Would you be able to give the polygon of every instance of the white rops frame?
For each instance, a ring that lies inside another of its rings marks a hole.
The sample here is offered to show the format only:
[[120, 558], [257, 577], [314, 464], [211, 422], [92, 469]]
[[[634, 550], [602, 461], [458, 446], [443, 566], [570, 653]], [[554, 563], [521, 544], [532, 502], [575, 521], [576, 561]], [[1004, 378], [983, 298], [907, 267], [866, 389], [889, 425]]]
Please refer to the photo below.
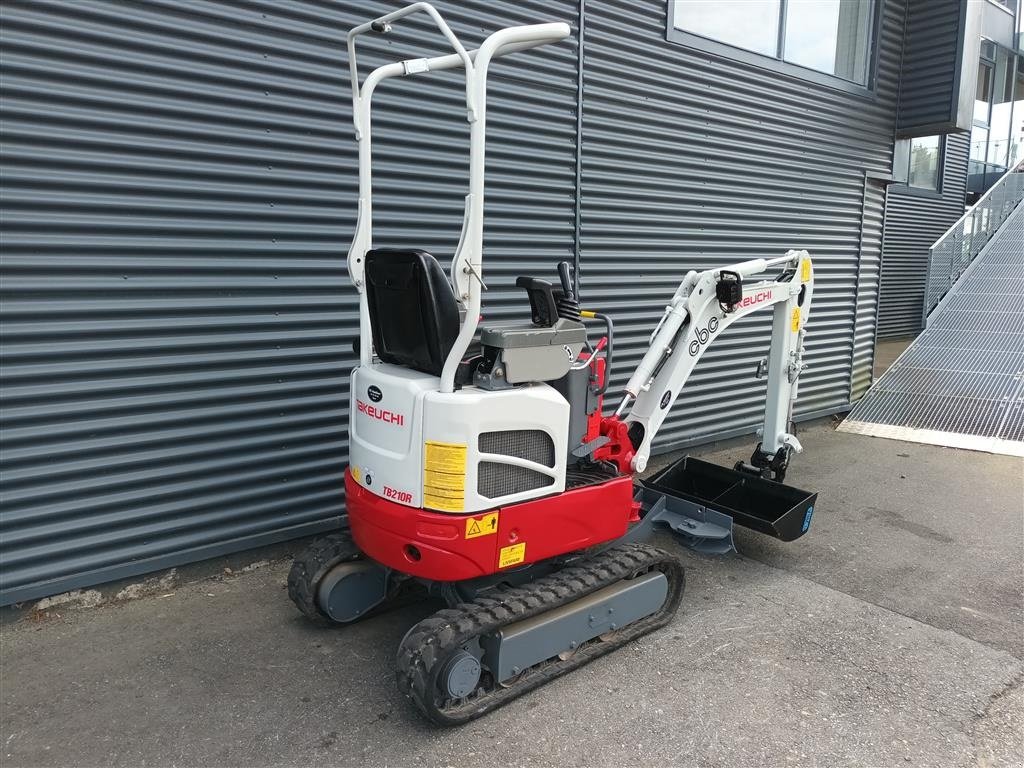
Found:
[[[373, 91], [386, 78], [459, 68], [465, 70], [467, 120], [470, 124], [470, 158], [469, 191], [465, 198], [464, 218], [460, 238], [450, 268], [450, 280], [456, 297], [466, 310], [460, 331], [443, 367], [440, 392], [453, 393], [456, 370], [476, 332], [481, 308], [481, 291], [483, 287], [482, 253], [487, 79], [489, 63], [494, 58], [564, 39], [570, 35], [570, 27], [564, 23], [549, 23], [505, 28], [493, 33], [475, 50], [467, 51], [434, 7], [427, 2], [417, 2], [353, 28], [347, 38], [353, 100], [353, 117], [359, 150], [359, 189], [357, 225], [348, 256], [349, 274], [359, 294], [360, 334], [360, 364], [366, 366], [372, 363], [372, 336], [364, 279], [365, 253], [372, 248], [371, 103]], [[454, 54], [400, 61], [379, 67], [367, 76], [360, 87], [356, 56], [356, 37], [371, 31], [383, 34], [391, 30], [390, 23], [416, 12], [426, 12], [455, 50]]]

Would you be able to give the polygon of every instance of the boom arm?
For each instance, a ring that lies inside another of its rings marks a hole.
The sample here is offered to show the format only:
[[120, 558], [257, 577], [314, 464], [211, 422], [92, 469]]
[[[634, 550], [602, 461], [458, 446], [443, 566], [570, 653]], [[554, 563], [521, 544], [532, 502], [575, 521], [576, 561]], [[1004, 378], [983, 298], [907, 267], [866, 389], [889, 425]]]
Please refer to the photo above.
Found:
[[[626, 386], [626, 393], [616, 413], [620, 417], [630, 408], [624, 422], [629, 426], [629, 435], [635, 447], [632, 468], [639, 473], [646, 468], [652, 441], [692, 371], [707, 348], [733, 322], [762, 308], [773, 306], [771, 347], [767, 365], [767, 395], [761, 452], [767, 457], [774, 457], [780, 450], [801, 452], [802, 448], [796, 438], [787, 431], [793, 403], [797, 395], [797, 379], [802, 369], [804, 326], [808, 318], [813, 290], [813, 266], [808, 252], [790, 250], [782, 257], [770, 260], [756, 259], [720, 269], [688, 273], [679, 286], [651, 338], [650, 346]], [[719, 284], [734, 281], [739, 282], [738, 292], [725, 302], [720, 299]], [[776, 278], [754, 282], [742, 279], [764, 273], [779, 266], [783, 272]]]

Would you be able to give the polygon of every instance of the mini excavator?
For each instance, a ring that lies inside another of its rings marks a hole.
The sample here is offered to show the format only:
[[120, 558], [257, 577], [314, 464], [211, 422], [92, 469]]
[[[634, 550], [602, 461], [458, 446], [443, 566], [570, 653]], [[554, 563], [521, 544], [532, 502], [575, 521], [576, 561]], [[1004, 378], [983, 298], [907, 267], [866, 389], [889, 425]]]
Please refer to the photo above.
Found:
[[[786, 541], [795, 539], [809, 528], [816, 495], [782, 484], [791, 455], [802, 450], [791, 426], [814, 282], [811, 257], [803, 250], [684, 275], [613, 412], [604, 405], [614, 347], [614, 321], [602, 313], [581, 310], [569, 264], [558, 264], [558, 285], [536, 277], [518, 277], [529, 304], [530, 321], [481, 325], [482, 255], [487, 77], [493, 59], [567, 38], [568, 24], [548, 23], [500, 29], [468, 52], [433, 6], [420, 2], [357, 26], [348, 35], [355, 129], [359, 152], [359, 214], [347, 266], [359, 298], [358, 363], [351, 373], [350, 461], [344, 477], [349, 529], [316, 539], [294, 562], [288, 580], [289, 597], [312, 621], [349, 625], [425, 590], [448, 605], [412, 627], [401, 641], [396, 662], [398, 686], [428, 719], [447, 726], [471, 720], [667, 623], [679, 608], [685, 577], [677, 557], [646, 542], [659, 526], [678, 533], [686, 544], [704, 552], [731, 552], [733, 522]], [[453, 69], [463, 70], [470, 135], [469, 185], [460, 240], [448, 273], [423, 249], [375, 247], [372, 237], [370, 100], [385, 79]], [[772, 309], [771, 350], [756, 372], [767, 381], [764, 426], [751, 460], [727, 469], [688, 456], [642, 482], [654, 438], [699, 359], [733, 322], [767, 307]], [[386, 35], [395, 22], [413, 13], [427, 14], [455, 53], [385, 64], [359, 82], [355, 41], [365, 34]], [[588, 324], [603, 335], [591, 345]]]

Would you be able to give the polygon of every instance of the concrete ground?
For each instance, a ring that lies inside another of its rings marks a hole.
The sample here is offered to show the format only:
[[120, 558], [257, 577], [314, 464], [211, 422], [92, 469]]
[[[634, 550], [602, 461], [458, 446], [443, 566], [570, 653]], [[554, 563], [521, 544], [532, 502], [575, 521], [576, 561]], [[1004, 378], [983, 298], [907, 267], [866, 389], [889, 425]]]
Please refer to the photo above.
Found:
[[[430, 613], [434, 606], [417, 604], [342, 630], [310, 628], [291, 606], [283, 589], [288, 562], [276, 562], [250, 572], [176, 587], [156, 596], [85, 610], [58, 611], [3, 627], [0, 675], [0, 752], [4, 766], [261, 766], [265, 765], [466, 766], [522, 765], [593, 766], [1019, 766], [1024, 764], [1024, 573], [1024, 473], [1019, 459], [843, 434], [821, 425], [800, 435], [807, 450], [790, 471], [792, 484], [821, 492], [810, 534], [788, 545], [739, 530], [740, 555], [704, 558], [682, 550], [668, 536], [659, 540], [687, 565], [688, 586], [682, 609], [671, 625], [465, 727], [440, 731], [425, 724], [396, 690], [392, 670], [393, 653], [408, 625]], [[747, 447], [709, 454], [726, 465], [749, 452]]]
[[874, 358], [873, 378], [877, 380], [895, 361], [914, 340], [915, 337], [907, 337], [906, 338], [879, 340], [876, 345]]

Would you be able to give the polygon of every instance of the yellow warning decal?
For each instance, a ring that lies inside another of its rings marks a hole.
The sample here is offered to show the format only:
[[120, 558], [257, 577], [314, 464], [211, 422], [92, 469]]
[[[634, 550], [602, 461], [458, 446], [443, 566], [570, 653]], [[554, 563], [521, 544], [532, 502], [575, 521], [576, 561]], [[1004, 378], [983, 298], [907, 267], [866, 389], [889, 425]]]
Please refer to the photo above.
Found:
[[799, 307], [794, 307], [791, 318], [791, 328], [792, 332], [797, 332], [800, 328], [801, 316]]
[[811, 276], [812, 264], [810, 259], [804, 259], [801, 264], [801, 282], [806, 282], [810, 280]]
[[465, 471], [467, 448], [466, 444], [455, 444], [430, 441], [425, 441], [425, 468], [429, 471], [435, 471], [454, 474], [459, 474], [464, 477]]
[[499, 516], [498, 512], [492, 512], [478, 518], [474, 517], [466, 518], [465, 539], [469, 539], [496, 534], [498, 529], [498, 522]]
[[426, 441], [425, 446], [424, 479], [424, 506], [441, 511], [461, 512], [464, 507], [464, 496], [467, 446], [463, 444], [456, 444]]
[[359, 467], [355, 466], [350, 467], [350, 472], [353, 478], [357, 483], [361, 482], [362, 478], [362, 473]]
[[506, 568], [521, 563], [525, 560], [526, 542], [521, 542], [517, 544], [501, 548], [499, 552], [498, 568]]
[[423, 499], [424, 507], [437, 511], [452, 512], [459, 512], [463, 511], [464, 503], [462, 497], [443, 497], [431, 493], [425, 488]]

